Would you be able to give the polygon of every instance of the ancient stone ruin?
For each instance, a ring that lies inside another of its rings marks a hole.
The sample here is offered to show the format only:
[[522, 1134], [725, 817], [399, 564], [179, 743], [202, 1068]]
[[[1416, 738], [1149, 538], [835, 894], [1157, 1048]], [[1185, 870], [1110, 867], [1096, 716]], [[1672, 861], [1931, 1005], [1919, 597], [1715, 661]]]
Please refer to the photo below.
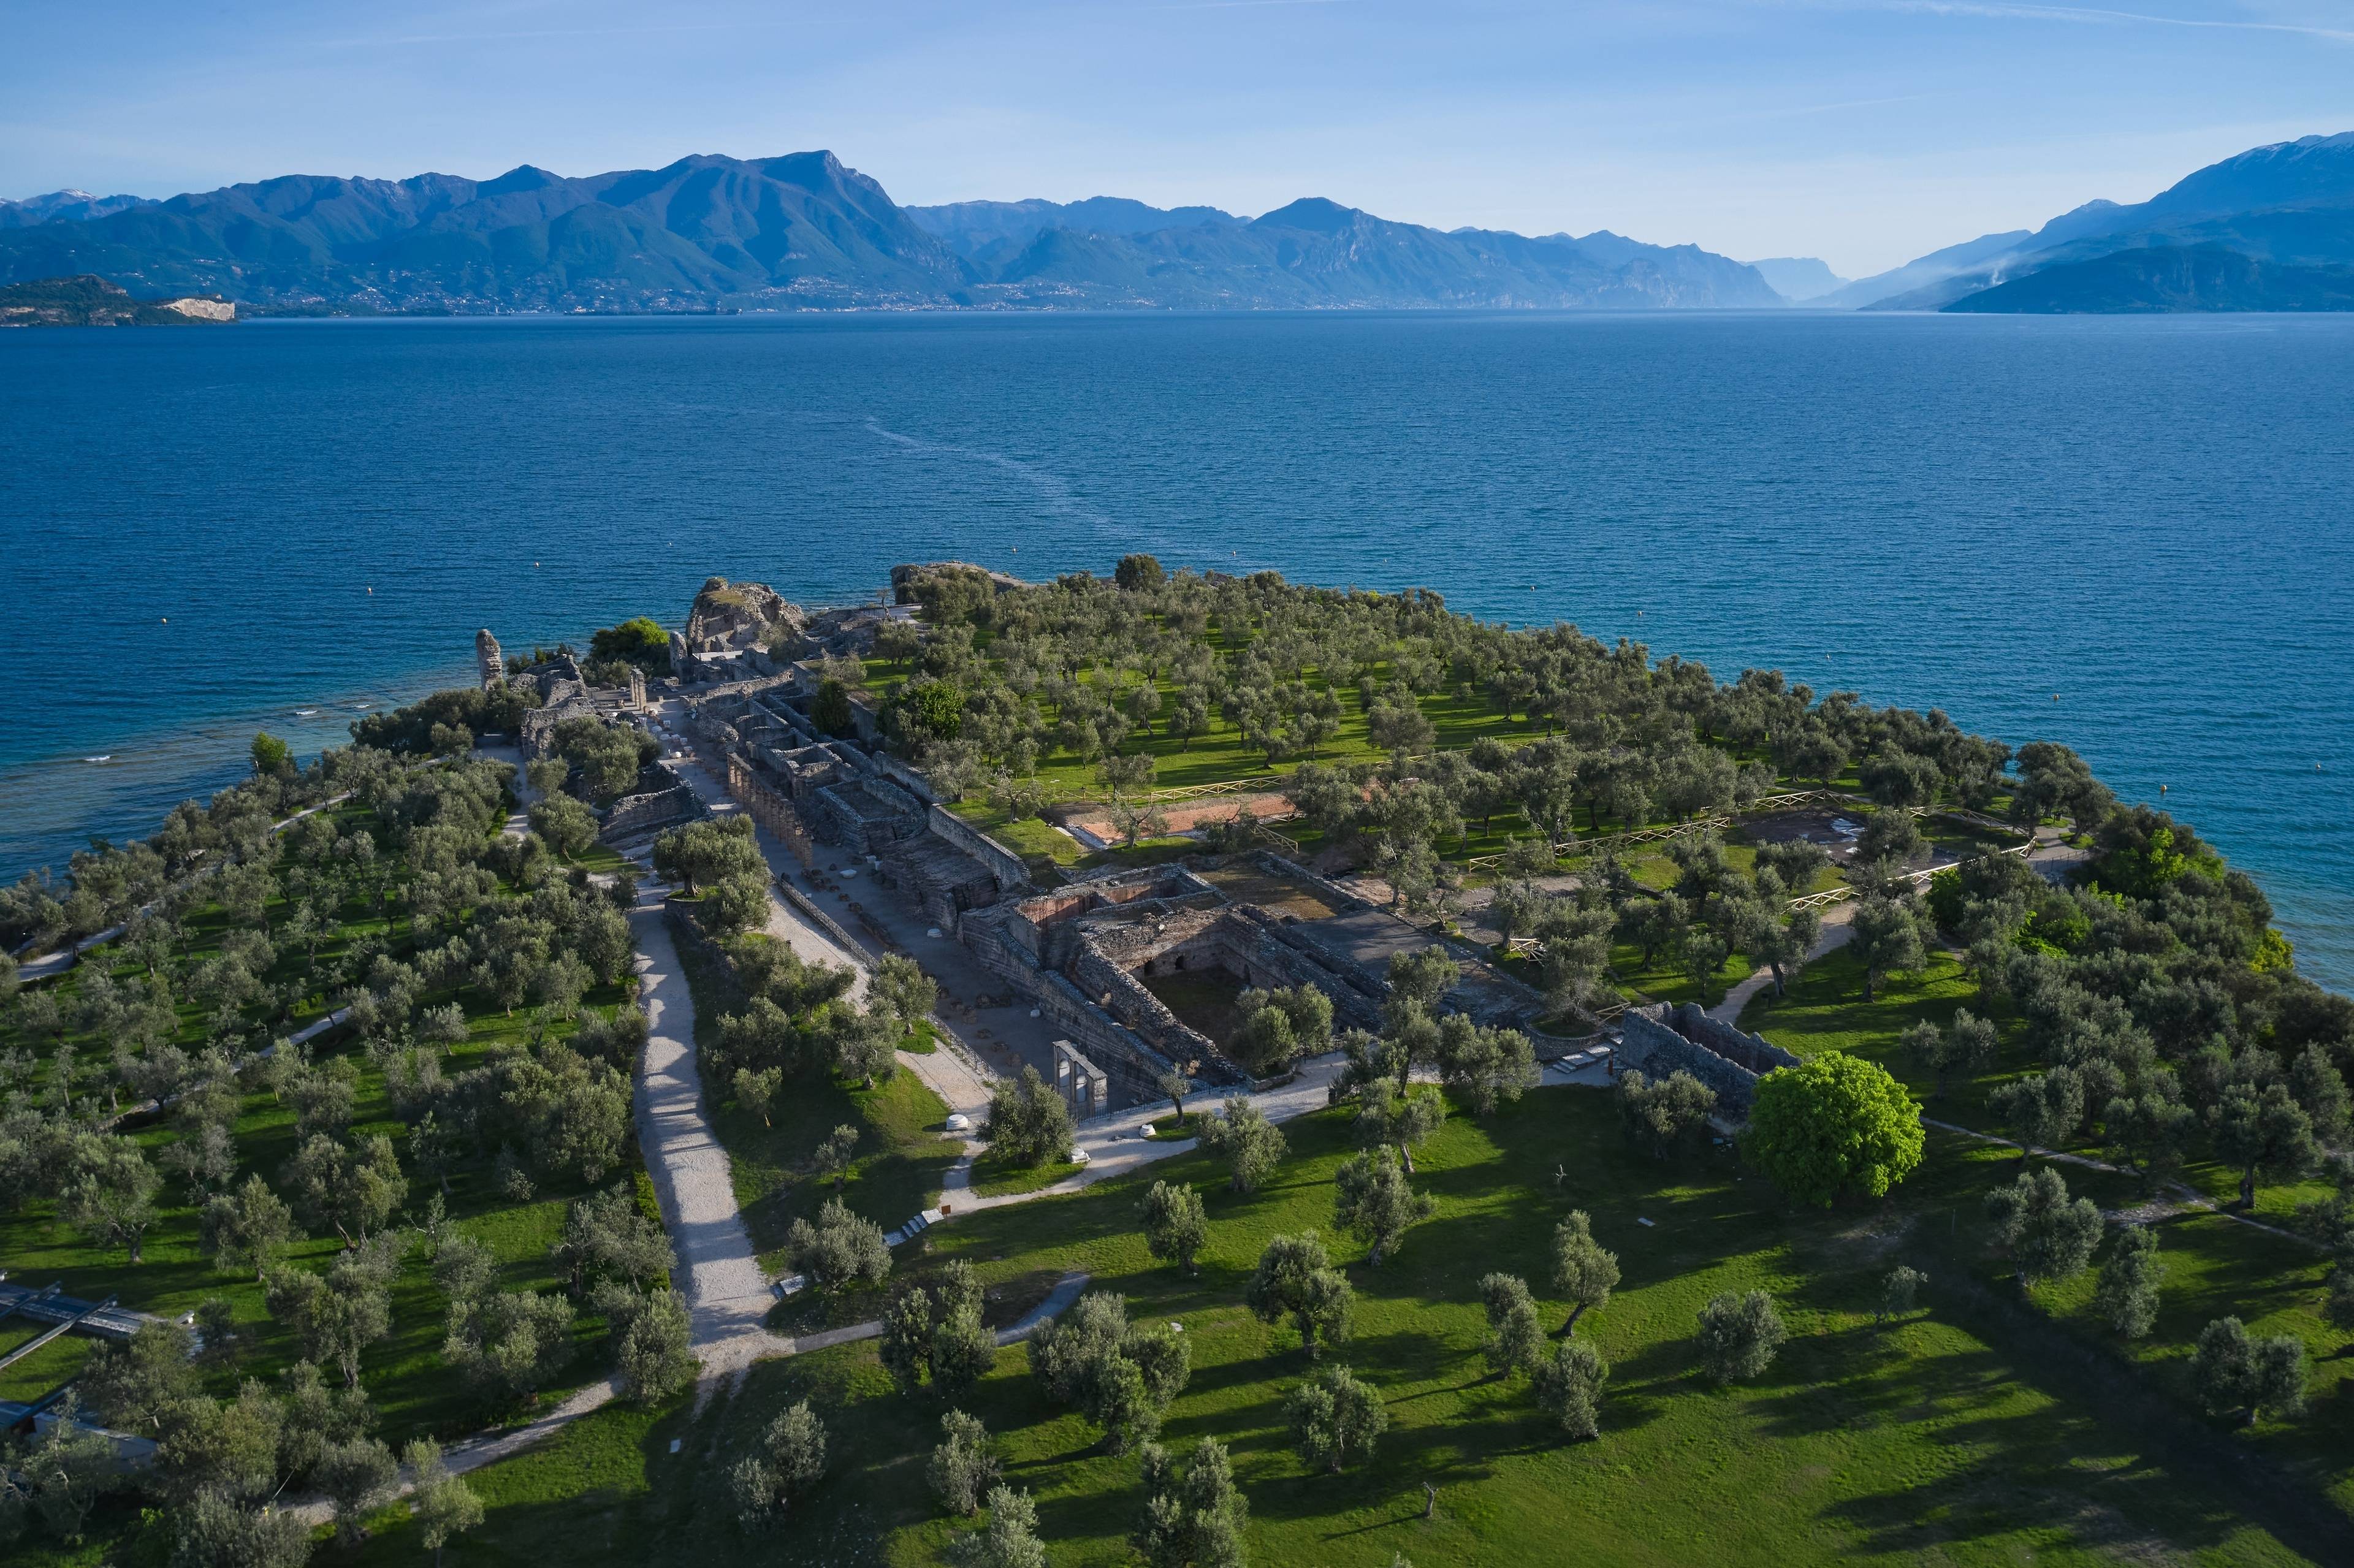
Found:
[[684, 682], [726, 681], [779, 673], [790, 660], [803, 656], [814, 647], [807, 634], [808, 616], [765, 584], [708, 578], [692, 604], [684, 631], [671, 633], [673, 672]]
[[1732, 1120], [1745, 1118], [1754, 1102], [1756, 1083], [1767, 1071], [1798, 1065], [1798, 1058], [1757, 1036], [1712, 1019], [1697, 1003], [1661, 1003], [1628, 1008], [1620, 1019], [1621, 1038], [1616, 1065], [1660, 1077], [1681, 1069], [1691, 1074], [1718, 1095], [1720, 1112]]

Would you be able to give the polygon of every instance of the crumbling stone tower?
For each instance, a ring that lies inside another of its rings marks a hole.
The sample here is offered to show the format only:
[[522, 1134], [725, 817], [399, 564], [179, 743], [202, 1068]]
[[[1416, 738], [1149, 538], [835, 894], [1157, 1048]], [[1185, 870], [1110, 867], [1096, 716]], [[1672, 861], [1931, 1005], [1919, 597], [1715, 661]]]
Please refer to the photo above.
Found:
[[476, 639], [476, 650], [482, 686], [486, 690], [501, 683], [504, 678], [504, 662], [500, 643], [491, 631], [486, 628], [479, 630]]

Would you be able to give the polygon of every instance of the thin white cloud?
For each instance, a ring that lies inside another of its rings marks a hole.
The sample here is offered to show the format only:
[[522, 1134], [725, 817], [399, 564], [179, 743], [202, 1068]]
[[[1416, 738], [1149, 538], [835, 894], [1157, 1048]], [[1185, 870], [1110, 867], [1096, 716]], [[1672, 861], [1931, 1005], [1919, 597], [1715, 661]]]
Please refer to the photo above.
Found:
[[2182, 28], [2286, 34], [2354, 44], [2354, 30], [2299, 24], [2230, 18], [2190, 18], [2104, 8], [2002, 3], [1999, 0], [1865, 0], [1869, 8], [1922, 14], [2009, 19], [2045, 20], [2095, 25], [2142, 25]]

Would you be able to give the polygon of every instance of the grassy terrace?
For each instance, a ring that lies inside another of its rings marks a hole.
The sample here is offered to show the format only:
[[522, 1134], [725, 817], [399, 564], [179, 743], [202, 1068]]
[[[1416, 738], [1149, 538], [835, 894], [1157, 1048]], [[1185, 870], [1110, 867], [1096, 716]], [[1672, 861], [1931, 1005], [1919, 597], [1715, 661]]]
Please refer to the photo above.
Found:
[[[1132, 1318], [1184, 1324], [1193, 1371], [1162, 1433], [1180, 1451], [1203, 1436], [1227, 1441], [1251, 1508], [1251, 1561], [1278, 1563], [1557, 1563], [1573, 1540], [1577, 1562], [1644, 1564], [1825, 1561], [2270, 1563], [2327, 1559], [2344, 1540], [2345, 1516], [2292, 1488], [2245, 1485], [2240, 1461], [2346, 1492], [2349, 1454], [2317, 1422], [2237, 1436], [2179, 1411], [2167, 1359], [2152, 1352], [2157, 1395], [2145, 1394], [2086, 1326], [2072, 1291], [2041, 1293], [2024, 1308], [1987, 1248], [1977, 1198], [2009, 1162], [1955, 1137], [1934, 1139], [1931, 1162], [1886, 1205], [1796, 1213], [1720, 1155], [1664, 1164], [1629, 1151], [1600, 1092], [1547, 1088], [1485, 1122], [1454, 1118], [1416, 1160], [1441, 1209], [1379, 1270], [1344, 1240], [1337, 1249], [1358, 1292], [1355, 1338], [1336, 1354], [1382, 1393], [1392, 1425], [1373, 1460], [1335, 1476], [1310, 1472], [1290, 1449], [1279, 1404], [1310, 1364], [1288, 1330], [1265, 1328], [1241, 1309], [1242, 1284], [1269, 1235], [1331, 1224], [1331, 1171], [1349, 1150], [1344, 1113], [1321, 1113], [1288, 1128], [1293, 1156], [1258, 1193], [1233, 1195], [1207, 1159], [1187, 1155], [1078, 1194], [984, 1213], [935, 1229], [908, 1267], [960, 1256], [999, 1290], [1023, 1290], [1067, 1267], [1129, 1296]], [[491, 1518], [465, 1545], [468, 1563], [532, 1563], [557, 1540], [614, 1560], [655, 1563], [933, 1563], [951, 1532], [922, 1480], [940, 1406], [896, 1393], [863, 1343], [756, 1367], [743, 1393], [704, 1412], [608, 1410], [476, 1479]], [[1550, 1227], [1570, 1206], [1585, 1207], [1626, 1271], [1618, 1294], [1580, 1326], [1614, 1365], [1599, 1442], [1564, 1446], [1548, 1434], [1522, 1385], [1490, 1380], [1476, 1353], [1485, 1328], [1472, 1283], [1490, 1267], [1523, 1272], [1543, 1298]], [[1135, 1459], [1107, 1457], [1078, 1416], [1047, 1402], [1015, 1351], [967, 1403], [1003, 1441], [1010, 1479], [1034, 1492], [1055, 1564], [1119, 1564], [1141, 1500]], [[807, 1396], [832, 1433], [832, 1474], [787, 1525], [754, 1537], [734, 1525], [718, 1457], [737, 1450], [782, 1404]], [[1757, 1383], [1723, 1391], [1697, 1373], [1692, 1314], [1715, 1291], [1753, 1286], [1777, 1295], [1793, 1340]], [[2179, 1271], [2168, 1330], [2247, 1294], [2224, 1283], [2257, 1260], [2217, 1221], [2167, 1228]], [[1212, 1226], [1198, 1277], [1152, 1262], [1134, 1231], [1140, 1184], [1165, 1177], [1203, 1191]], [[1879, 1277], [1900, 1258], [1931, 1272], [1926, 1310], [1889, 1328], [1871, 1320]], [[389, 1519], [361, 1561], [413, 1562], [413, 1529]], [[1437, 1518], [1421, 1520], [1424, 1481], [1440, 1488]]]

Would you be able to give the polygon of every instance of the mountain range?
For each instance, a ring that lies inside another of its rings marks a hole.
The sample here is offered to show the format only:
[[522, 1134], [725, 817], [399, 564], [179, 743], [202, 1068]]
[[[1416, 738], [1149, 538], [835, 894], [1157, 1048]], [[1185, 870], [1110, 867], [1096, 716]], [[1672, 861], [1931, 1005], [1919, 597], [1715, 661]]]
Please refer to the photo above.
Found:
[[1622, 309], [1742, 308], [2079, 312], [2346, 309], [2354, 287], [2354, 132], [2261, 146], [2199, 170], [2142, 203], [2089, 202], [2036, 228], [1983, 235], [1851, 282], [1813, 258], [1774, 257], [1745, 264], [1691, 245], [1653, 246], [1605, 230], [1531, 237], [1493, 229], [1436, 230], [1311, 196], [1250, 218], [1206, 206], [1165, 209], [1118, 196], [898, 207], [878, 183], [822, 151], [761, 159], [695, 155], [660, 168], [572, 177], [525, 164], [487, 182], [431, 173], [397, 181], [296, 175], [158, 201], [69, 190], [0, 205], [0, 283], [97, 274], [153, 295], [218, 294], [255, 312], [686, 311], [875, 308], [1312, 309], [1426, 308]]
[[1248, 220], [1211, 208], [1156, 209], [1133, 201], [980, 203], [908, 209], [826, 151], [754, 160], [697, 155], [658, 169], [567, 178], [527, 164], [483, 183], [434, 173], [397, 181], [295, 175], [81, 217], [65, 195], [16, 205], [55, 216], [0, 228], [0, 282], [98, 273], [143, 292], [214, 292], [264, 311], [659, 310], [970, 307], [1211, 308], [1594, 308], [1772, 307], [1785, 302], [1753, 269], [1693, 246], [1649, 246], [1607, 233], [1534, 238], [1485, 229], [1447, 233], [1310, 197]]
[[2347, 310], [2354, 297], [2354, 132], [2259, 146], [2198, 170], [2143, 203], [2126, 205], [2096, 199], [2053, 218], [2040, 228], [1985, 235], [1916, 259], [1895, 270], [1856, 281], [1810, 302], [1819, 307], [1981, 313], [2017, 311], [2084, 313]]

